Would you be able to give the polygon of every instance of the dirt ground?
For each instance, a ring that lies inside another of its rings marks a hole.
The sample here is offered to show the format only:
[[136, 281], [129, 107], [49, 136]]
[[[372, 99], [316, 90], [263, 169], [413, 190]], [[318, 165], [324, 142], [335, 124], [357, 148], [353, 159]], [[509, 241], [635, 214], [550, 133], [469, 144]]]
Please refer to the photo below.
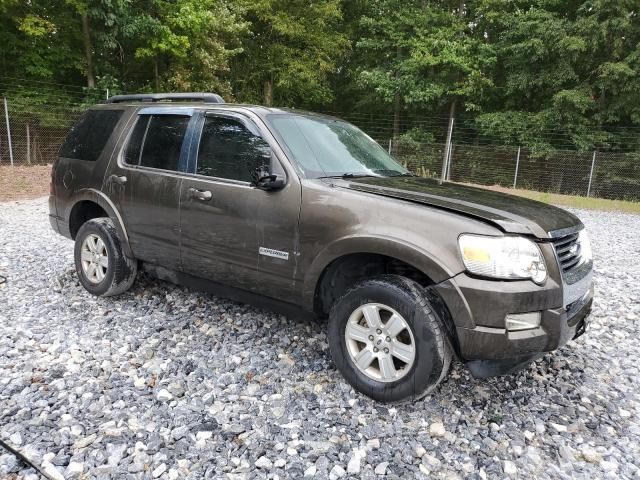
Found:
[[17, 166], [12, 167], [3, 164], [0, 168], [0, 202], [6, 201], [36, 198], [44, 196], [48, 194], [49, 188], [51, 165]]

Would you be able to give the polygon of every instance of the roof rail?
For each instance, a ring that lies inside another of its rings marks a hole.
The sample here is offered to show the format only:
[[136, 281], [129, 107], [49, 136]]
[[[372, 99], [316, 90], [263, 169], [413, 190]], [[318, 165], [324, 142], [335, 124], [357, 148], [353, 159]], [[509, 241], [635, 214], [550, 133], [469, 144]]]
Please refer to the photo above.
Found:
[[106, 103], [139, 102], [177, 101], [197, 101], [207, 103], [224, 103], [224, 101], [220, 95], [213, 93], [205, 93], [196, 92], [192, 93], [161, 93], [143, 94], [117, 95], [110, 97], [106, 100]]

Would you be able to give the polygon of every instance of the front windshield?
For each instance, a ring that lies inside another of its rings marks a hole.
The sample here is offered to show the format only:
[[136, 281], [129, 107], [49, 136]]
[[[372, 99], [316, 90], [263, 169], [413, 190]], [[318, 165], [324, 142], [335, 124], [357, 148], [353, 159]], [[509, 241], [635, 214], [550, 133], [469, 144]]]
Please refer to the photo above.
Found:
[[310, 117], [293, 114], [271, 114], [267, 118], [286, 145], [296, 161], [308, 178], [318, 178], [332, 176], [388, 176], [411, 175], [408, 171], [394, 160], [383, 148], [367, 135], [349, 123], [340, 120], [324, 117]]

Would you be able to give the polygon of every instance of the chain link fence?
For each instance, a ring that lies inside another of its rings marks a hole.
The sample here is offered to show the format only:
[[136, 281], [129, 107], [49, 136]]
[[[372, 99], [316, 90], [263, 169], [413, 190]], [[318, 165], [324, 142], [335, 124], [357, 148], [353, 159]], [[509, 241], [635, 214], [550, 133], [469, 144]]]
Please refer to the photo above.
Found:
[[[507, 187], [562, 194], [634, 201], [640, 201], [640, 151], [603, 151], [597, 150], [581, 151], [567, 148], [537, 149], [524, 146], [506, 146], [482, 141], [468, 129], [453, 130], [450, 148], [446, 142], [446, 122], [441, 118], [431, 121], [419, 120], [399, 134], [393, 134], [393, 119], [351, 114], [346, 114], [345, 118], [358, 126], [366, 132], [412, 172], [420, 176], [481, 185]], [[415, 132], [419, 132], [418, 139], [414, 136]]]
[[69, 129], [81, 113], [79, 107], [75, 107], [55, 105], [29, 108], [23, 104], [13, 105], [10, 98], [4, 97], [2, 105], [2, 120], [0, 124], [0, 165], [10, 165], [51, 164], [56, 158], [60, 147], [64, 140]]
[[[563, 194], [640, 201], [640, 152], [581, 151], [566, 149], [540, 151], [522, 146], [502, 146], [494, 144], [479, 144], [464, 131], [453, 131], [451, 147], [447, 148], [441, 122], [435, 122], [439, 127], [435, 134], [425, 133], [420, 137], [393, 134], [393, 117], [333, 113], [354, 123], [370, 135], [411, 171], [420, 176], [435, 178], [445, 177], [451, 181], [491, 186], [496, 185]], [[68, 130], [86, 106], [82, 104], [73, 105], [61, 104], [33, 106], [23, 101], [12, 101], [12, 97], [5, 97], [6, 105], [2, 104], [2, 120], [0, 124], [0, 165], [51, 164], [55, 159]]]
[[557, 150], [541, 154], [526, 148], [485, 145], [458, 145], [452, 142], [450, 156], [445, 163], [446, 143], [427, 143], [408, 146], [401, 143], [395, 146], [390, 142], [392, 154], [412, 172], [423, 177], [442, 178], [442, 169], [446, 167], [445, 178], [450, 181], [491, 186], [495, 185], [561, 194], [636, 201], [640, 201], [640, 153], [584, 152], [566, 150]]

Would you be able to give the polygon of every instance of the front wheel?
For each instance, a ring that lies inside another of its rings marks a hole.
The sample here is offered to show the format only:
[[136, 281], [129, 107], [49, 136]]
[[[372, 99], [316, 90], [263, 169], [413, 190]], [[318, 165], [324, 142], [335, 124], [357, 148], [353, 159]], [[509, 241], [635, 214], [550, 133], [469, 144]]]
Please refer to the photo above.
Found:
[[442, 323], [424, 289], [417, 283], [407, 278], [395, 275], [386, 275], [359, 282], [335, 303], [330, 313], [329, 324], [329, 344], [335, 364], [349, 383], [357, 390], [378, 401], [391, 402], [421, 398], [434, 388], [447, 374], [452, 359], [452, 350]]
[[111, 296], [120, 294], [129, 289], [133, 283], [137, 274], [137, 261], [129, 258], [124, 254], [116, 229], [112, 220], [106, 216], [89, 220], [81, 226], [76, 236], [74, 253], [76, 270], [81, 283], [86, 290], [96, 296]]

